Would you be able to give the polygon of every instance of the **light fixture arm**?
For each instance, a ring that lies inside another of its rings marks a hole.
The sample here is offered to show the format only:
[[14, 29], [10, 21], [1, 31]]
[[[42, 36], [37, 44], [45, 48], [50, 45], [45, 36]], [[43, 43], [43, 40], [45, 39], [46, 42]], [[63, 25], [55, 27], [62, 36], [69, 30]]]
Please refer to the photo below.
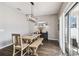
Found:
[[33, 16], [33, 12], [34, 8], [33, 10], [34, 3], [33, 2], [29, 2], [31, 3], [31, 16]]

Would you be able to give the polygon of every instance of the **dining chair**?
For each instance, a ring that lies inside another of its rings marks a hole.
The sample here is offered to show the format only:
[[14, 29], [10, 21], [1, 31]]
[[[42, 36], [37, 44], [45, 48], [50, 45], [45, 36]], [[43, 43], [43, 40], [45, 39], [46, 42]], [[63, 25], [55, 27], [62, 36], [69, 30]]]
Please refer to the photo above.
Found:
[[[21, 36], [19, 35], [21, 34], [12, 34], [13, 47], [13, 55], [14, 57], [17, 53], [21, 52], [21, 56], [25, 55], [28, 51], [28, 46], [29, 46], [28, 42], [24, 42]], [[24, 52], [25, 48], [26, 50], [24, 54]]]

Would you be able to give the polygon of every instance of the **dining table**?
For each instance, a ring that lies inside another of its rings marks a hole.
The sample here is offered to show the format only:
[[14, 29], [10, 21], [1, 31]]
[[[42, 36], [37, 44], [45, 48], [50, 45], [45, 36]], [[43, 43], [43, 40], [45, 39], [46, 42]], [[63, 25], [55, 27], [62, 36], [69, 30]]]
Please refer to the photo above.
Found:
[[[23, 35], [22, 38], [26, 43], [27, 40], [30, 46], [35, 40], [37, 40], [40, 36], [41, 34], [34, 34], [30, 35]], [[28, 47], [28, 51], [27, 49], [28, 53], [29, 56], [29, 52], [33, 51], [29, 48], [31, 47]]]
[[22, 39], [30, 41], [29, 42], [29, 44], [33, 42], [33, 41], [39, 37], [40, 37], [41, 34], [34, 34], [30, 35], [26, 35], [22, 36]]

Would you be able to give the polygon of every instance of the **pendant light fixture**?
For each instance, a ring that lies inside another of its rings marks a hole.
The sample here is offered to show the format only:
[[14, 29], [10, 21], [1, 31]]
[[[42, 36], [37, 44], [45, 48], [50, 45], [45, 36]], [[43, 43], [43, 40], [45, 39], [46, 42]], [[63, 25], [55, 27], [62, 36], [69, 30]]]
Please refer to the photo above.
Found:
[[34, 3], [32, 2], [30, 2], [31, 6], [31, 15], [29, 16], [29, 20], [33, 22], [36, 22], [36, 18], [34, 16], [34, 12], [33, 14], [34, 10]]

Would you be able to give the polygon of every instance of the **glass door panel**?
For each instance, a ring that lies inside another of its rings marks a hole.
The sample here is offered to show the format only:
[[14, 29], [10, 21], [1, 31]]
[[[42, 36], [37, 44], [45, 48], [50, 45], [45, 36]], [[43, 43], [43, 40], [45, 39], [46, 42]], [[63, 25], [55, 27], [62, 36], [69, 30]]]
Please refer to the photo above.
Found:
[[72, 56], [78, 55], [78, 42], [79, 44], [78, 39], [78, 23], [77, 22], [79, 19], [78, 20], [79, 14], [79, 3], [75, 5], [74, 8], [73, 7], [69, 14], [69, 22], [70, 34], [70, 55], [74, 55]]
[[76, 56], [74, 55], [79, 55], [78, 51], [79, 49], [79, 39], [78, 41], [79, 35], [78, 37], [79, 31], [79, 23], [78, 25], [79, 21], [79, 3], [77, 3], [65, 16], [65, 51], [67, 55]]

